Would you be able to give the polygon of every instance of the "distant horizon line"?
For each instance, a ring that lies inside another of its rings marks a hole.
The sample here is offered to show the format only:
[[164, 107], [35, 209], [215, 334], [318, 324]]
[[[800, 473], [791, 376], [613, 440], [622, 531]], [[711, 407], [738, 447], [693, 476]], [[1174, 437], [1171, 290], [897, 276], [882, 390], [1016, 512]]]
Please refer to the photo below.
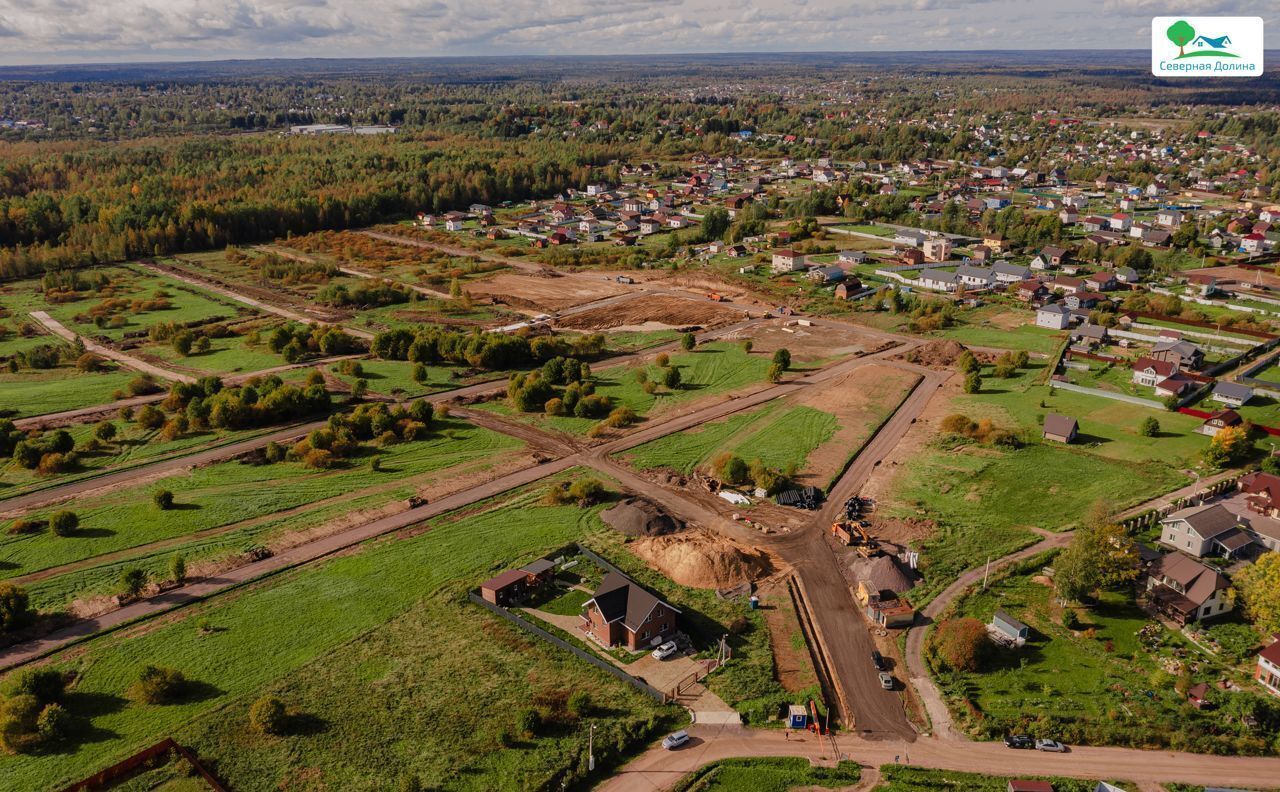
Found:
[[243, 57], [226, 56], [143, 59], [112, 61], [89, 60], [60, 62], [0, 64], [0, 71], [15, 69], [47, 69], [92, 67], [115, 68], [134, 66], [239, 64], [248, 63], [356, 62], [369, 61], [443, 61], [472, 60], [476, 61], [539, 60], [615, 60], [684, 57], [779, 57], [812, 56], [867, 57], [886, 56], [953, 57], [969, 55], [989, 58], [993, 53], [1046, 56], [1067, 53], [1075, 54], [1094, 53], [1148, 55], [1148, 49], [1126, 47], [1122, 48], [1091, 47], [1087, 48], [1025, 49], [1014, 48], [1002, 49], [854, 50], [766, 50], [661, 52], [599, 54], [504, 54], [428, 55], [307, 56]]

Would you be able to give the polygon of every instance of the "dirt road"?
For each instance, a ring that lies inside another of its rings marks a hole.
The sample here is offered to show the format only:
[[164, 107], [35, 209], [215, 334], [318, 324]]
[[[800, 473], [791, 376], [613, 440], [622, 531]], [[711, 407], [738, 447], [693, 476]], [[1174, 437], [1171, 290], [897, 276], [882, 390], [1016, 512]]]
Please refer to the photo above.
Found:
[[1078, 747], [1065, 754], [1009, 750], [1000, 743], [966, 744], [927, 739], [911, 743], [861, 740], [849, 735], [840, 735], [833, 741], [807, 733], [791, 733], [789, 740], [777, 730], [754, 730], [741, 726], [692, 725], [687, 729], [694, 740], [682, 750], [666, 751], [656, 745], [596, 788], [598, 792], [651, 792], [668, 789], [685, 774], [711, 762], [730, 757], [775, 756], [800, 756], [828, 766], [841, 757], [872, 767], [893, 763], [982, 774], [1026, 776], [1053, 776], [1134, 781], [1144, 786], [1164, 782], [1271, 789], [1280, 775], [1280, 758], [1226, 757], [1113, 748]]
[[0, 650], [0, 671], [34, 660], [71, 644], [135, 621], [190, 604], [269, 574], [311, 562], [372, 538], [407, 527], [563, 471], [576, 463], [575, 457], [566, 457], [523, 469], [437, 500], [421, 507], [414, 508], [294, 547], [273, 556], [120, 608], [93, 619], [83, 620], [39, 638]]
[[[261, 311], [306, 324], [321, 324], [320, 320], [301, 313], [246, 296], [234, 290], [218, 285], [200, 277], [179, 271], [175, 268], [160, 267], [150, 262], [137, 262], [138, 266], [165, 277], [174, 279], [255, 308]], [[353, 336], [366, 340], [373, 340], [374, 334], [364, 330], [343, 325], [341, 329]]]
[[[448, 293], [432, 289], [415, 284], [408, 283], [404, 281], [397, 280], [396, 282], [409, 288], [416, 292], [432, 298], [448, 300], [452, 298]], [[347, 266], [339, 266], [338, 271], [351, 276], [364, 279], [383, 280], [383, 277]]]
[[526, 261], [489, 252], [458, 246], [442, 244], [420, 239], [370, 230], [364, 230], [359, 232], [372, 238], [403, 245], [439, 251], [455, 256], [470, 257], [499, 263], [525, 272], [538, 273], [550, 268], [538, 263]]
[[52, 333], [66, 340], [74, 342], [78, 336], [86, 350], [127, 367], [169, 381], [191, 383], [195, 382], [196, 378], [152, 364], [96, 342], [89, 338], [78, 335], [53, 318], [46, 311], [32, 311], [30, 316]]

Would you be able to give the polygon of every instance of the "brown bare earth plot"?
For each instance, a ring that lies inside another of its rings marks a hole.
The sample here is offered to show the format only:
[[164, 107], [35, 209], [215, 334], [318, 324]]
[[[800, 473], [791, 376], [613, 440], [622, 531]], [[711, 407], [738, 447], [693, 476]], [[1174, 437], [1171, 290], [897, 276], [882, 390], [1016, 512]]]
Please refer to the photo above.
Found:
[[712, 302], [665, 295], [644, 295], [624, 302], [602, 306], [557, 319], [558, 327], [577, 330], [642, 329], [659, 329], [665, 327], [686, 327], [690, 326], [717, 327], [740, 320], [742, 316], [738, 310]]
[[743, 546], [730, 539], [703, 529], [690, 529], [679, 533], [634, 539], [628, 546], [635, 555], [676, 583], [686, 586], [701, 588], [728, 588], [768, 576], [774, 568], [774, 560], [764, 551]]
[[1255, 284], [1275, 288], [1280, 288], [1280, 276], [1271, 272], [1248, 269], [1232, 265], [1226, 266], [1185, 270], [1181, 274], [1185, 276], [1196, 275], [1212, 275], [1220, 286], [1231, 282]]
[[751, 328], [731, 335], [724, 336], [724, 340], [736, 340], [749, 337], [752, 341], [754, 352], [770, 354], [780, 348], [786, 348], [791, 353], [793, 361], [804, 362], [824, 360], [875, 351], [885, 346], [887, 342], [854, 326], [825, 323], [821, 326], [813, 325], [805, 326], [795, 319], [774, 318], [754, 324]]
[[804, 390], [795, 398], [796, 403], [829, 413], [837, 418], [840, 426], [832, 436], [811, 453], [799, 479], [804, 483], [825, 487], [830, 480], [841, 472], [853, 454], [865, 444], [882, 422], [892, 413], [920, 379], [917, 373], [886, 365], [867, 365], [856, 369], [817, 388]]
[[605, 277], [573, 275], [548, 276], [502, 273], [493, 277], [469, 282], [465, 287], [473, 298], [488, 298], [499, 303], [549, 312], [559, 311], [586, 303], [621, 294], [628, 290], [625, 286]]

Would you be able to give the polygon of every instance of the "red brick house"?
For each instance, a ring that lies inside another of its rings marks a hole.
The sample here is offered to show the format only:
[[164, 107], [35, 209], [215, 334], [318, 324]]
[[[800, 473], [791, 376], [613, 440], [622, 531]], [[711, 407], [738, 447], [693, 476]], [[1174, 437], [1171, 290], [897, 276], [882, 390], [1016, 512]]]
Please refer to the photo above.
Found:
[[585, 603], [582, 616], [585, 629], [602, 643], [611, 647], [620, 645], [634, 651], [669, 640], [675, 635], [680, 611], [625, 576], [615, 572], [608, 572], [592, 598]]

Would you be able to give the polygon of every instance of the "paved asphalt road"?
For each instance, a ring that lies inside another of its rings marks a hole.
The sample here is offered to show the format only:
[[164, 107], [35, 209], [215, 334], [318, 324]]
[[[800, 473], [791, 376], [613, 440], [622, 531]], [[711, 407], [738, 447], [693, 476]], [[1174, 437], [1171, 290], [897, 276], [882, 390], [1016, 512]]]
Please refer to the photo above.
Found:
[[683, 775], [716, 760], [733, 757], [772, 756], [800, 756], [817, 764], [832, 765], [838, 755], [867, 767], [896, 763], [989, 775], [1026, 776], [1054, 776], [1133, 781], [1147, 788], [1161, 782], [1252, 788], [1273, 788], [1280, 777], [1280, 758], [1226, 757], [1133, 749], [1078, 747], [1065, 754], [1010, 750], [1001, 743], [977, 743], [931, 739], [908, 743], [897, 741], [866, 741], [845, 733], [833, 739], [792, 731], [789, 739], [777, 730], [753, 730], [743, 726], [717, 725], [695, 725], [688, 728], [693, 740], [681, 750], [669, 751], [653, 747], [595, 788], [599, 792], [651, 792], [668, 789]]

